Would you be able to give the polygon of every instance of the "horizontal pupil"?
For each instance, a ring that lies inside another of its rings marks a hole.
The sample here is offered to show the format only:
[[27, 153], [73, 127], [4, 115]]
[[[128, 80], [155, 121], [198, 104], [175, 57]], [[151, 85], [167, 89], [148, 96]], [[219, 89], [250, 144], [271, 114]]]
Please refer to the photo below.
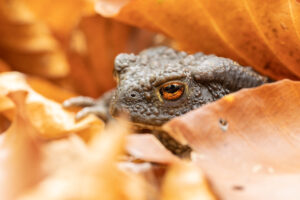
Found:
[[165, 92], [170, 93], [174, 93], [178, 91], [181, 87], [178, 85], [168, 85], [170, 86], [166, 86], [164, 89]]

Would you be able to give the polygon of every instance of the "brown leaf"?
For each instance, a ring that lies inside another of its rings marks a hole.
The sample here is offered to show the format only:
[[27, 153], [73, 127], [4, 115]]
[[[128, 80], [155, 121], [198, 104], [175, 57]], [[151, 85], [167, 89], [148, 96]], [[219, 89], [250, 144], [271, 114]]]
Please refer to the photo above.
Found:
[[27, 77], [26, 80], [28, 84], [33, 90], [47, 98], [55, 101], [61, 103], [67, 99], [68, 99], [77, 95], [67, 90], [65, 90], [43, 79], [36, 77]]
[[74, 199], [80, 199], [84, 200], [89, 199], [99, 199], [114, 200], [118, 199], [131, 200], [141, 200], [146, 199], [145, 188], [145, 183], [138, 175], [130, 173], [125, 173], [118, 169], [116, 161], [123, 150], [126, 135], [128, 134], [128, 127], [124, 124], [114, 124], [107, 130], [95, 138], [87, 152], [83, 152], [82, 157], [72, 162], [72, 164], [58, 170], [42, 182], [38, 187], [34, 188], [26, 194], [20, 199], [24, 200], [45, 199], [53, 200]]
[[10, 69], [8, 65], [0, 59], [0, 72], [3, 72], [10, 71]]
[[163, 128], [172, 134], [176, 133], [182, 135], [195, 152], [192, 157], [195, 162], [199, 165], [208, 176], [214, 187], [222, 199], [299, 199], [300, 195], [299, 188], [299, 184], [295, 184], [299, 178], [299, 149], [300, 117], [298, 113], [300, 112], [300, 83], [291, 81], [286, 80], [275, 83], [266, 85], [253, 89], [245, 89], [239, 92], [226, 96], [220, 100], [202, 107], [183, 116], [175, 119], [166, 124]]
[[46, 98], [34, 91], [28, 84], [24, 75], [16, 72], [8, 72], [0, 74], [0, 112], [6, 111], [11, 111], [14, 107], [11, 101], [5, 97], [7, 93], [15, 91], [23, 90], [28, 92], [28, 97], [26, 100], [26, 108], [28, 112], [28, 117], [31, 122], [36, 129], [38, 129], [41, 135], [39, 136], [46, 138], [57, 138], [65, 136], [72, 132], [76, 132], [84, 135], [87, 137], [92, 136], [97, 133], [103, 129], [103, 122], [94, 116], [90, 116], [78, 122], [75, 121], [75, 114], [67, 111], [63, 109], [61, 105], [57, 103], [52, 100]]
[[[258, 0], [244, 0], [245, 4], [248, 9], [248, 12], [251, 13], [252, 18], [253, 22], [257, 27], [259, 32], [263, 33], [263, 37], [264, 41], [277, 57], [285, 66], [286, 68], [299, 77], [300, 75], [299, 65], [300, 55], [300, 39], [297, 35], [297, 32], [294, 25], [299, 26], [300, 24], [295, 24], [292, 17], [290, 8], [289, 1], [285, 0], [280, 0], [275, 2], [268, 0], [262, 2]], [[294, 8], [300, 9], [300, 5], [294, 4]], [[274, 12], [267, 12], [271, 10]]]
[[31, 124], [28, 120], [25, 103], [27, 93], [23, 91], [16, 91], [8, 94], [9, 98], [13, 100], [17, 108], [14, 120], [9, 129], [1, 135], [1, 144], [0, 149], [1, 155], [0, 164], [1, 162], [0, 195], [0, 199], [13, 200], [29, 188], [37, 184], [43, 176], [40, 166], [41, 159], [40, 142], [35, 138], [38, 132]]
[[39, 20], [45, 22], [50, 29], [58, 34], [65, 35], [69, 34], [76, 26], [80, 20], [82, 16], [94, 14], [94, 4], [93, 0], [41, 0], [43, 1], [37, 0], [20, 0], [26, 3], [25, 4], [34, 14]]
[[111, 17], [117, 14], [123, 6], [124, 6], [131, 1], [128, 0], [101, 0], [103, 1], [98, 1], [96, 5], [96, 10], [98, 10], [101, 14], [102, 15], [106, 17]]
[[69, 67], [65, 56], [59, 44], [51, 34], [48, 28], [42, 23], [38, 21], [22, 1], [16, 0], [9, 1], [1, 0], [0, 3], [0, 50], [1, 58], [5, 60], [12, 68], [25, 72], [55, 78], [64, 76], [68, 73]]
[[[98, 12], [105, 15], [109, 14], [118, 20], [164, 33], [178, 42], [178, 48], [192, 52], [201, 51], [205, 53], [212, 53], [219, 56], [228, 57], [239, 62], [243, 65], [250, 65], [258, 71], [276, 79], [288, 78], [299, 79], [300, 75], [299, 64], [299, 55], [300, 47], [298, 18], [296, 13], [300, 8], [300, 4], [294, 1], [282, 0], [275, 3], [270, 1], [251, 1], [246, 0], [240, 1], [235, 1], [219, 0], [215, 1], [203, 0], [193, 0], [188, 3], [183, 0], [161, 0], [156, 1], [146, 0], [133, 0], [129, 2], [125, 0], [114, 1], [98, 0], [96, 6]], [[109, 7], [110, 12], [107, 11]]]
[[4, 115], [0, 114], [0, 133], [2, 133], [9, 128], [9, 127], [11, 123], [10, 122]]
[[97, 15], [93, 15], [82, 18], [77, 29], [72, 34], [70, 47], [67, 52], [71, 68], [70, 74], [69, 76], [76, 89], [82, 94], [97, 97], [115, 86], [115, 82], [113, 78], [113, 68], [115, 56], [121, 52], [129, 52], [142, 50], [142, 49], [151, 45], [153, 34], [145, 31], [139, 30], [111, 19], [107, 19]]
[[151, 162], [162, 163], [172, 163], [177, 162], [179, 161], [178, 157], [177, 157], [164, 147], [154, 135], [150, 134], [132, 134], [127, 137], [127, 142], [126, 149], [128, 153], [136, 158], [141, 159], [145, 161]]
[[299, 27], [300, 21], [300, 4], [299, 6], [300, 2], [298, 0], [294, 1], [292, 0], [288, 0], [288, 3], [290, 7], [290, 12], [294, 27], [296, 30], [296, 31], [299, 39], [300, 37], [300, 25]]
[[42, 169], [49, 175], [54, 174], [59, 170], [68, 169], [82, 161], [82, 159], [87, 157], [88, 153], [89, 153], [87, 144], [80, 137], [75, 134], [70, 134], [69, 136], [59, 139], [44, 142], [41, 150], [43, 154], [43, 161], [41, 165]]
[[161, 199], [164, 200], [212, 200], [216, 199], [210, 190], [210, 189], [202, 171], [196, 166], [191, 163], [177, 162], [171, 166], [166, 175], [163, 182]]

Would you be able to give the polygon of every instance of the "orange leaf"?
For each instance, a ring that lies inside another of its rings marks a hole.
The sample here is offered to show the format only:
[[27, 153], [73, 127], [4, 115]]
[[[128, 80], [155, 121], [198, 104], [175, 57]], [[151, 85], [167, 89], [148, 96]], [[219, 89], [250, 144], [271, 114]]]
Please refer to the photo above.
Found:
[[21, 1], [16, 0], [8, 1], [0, 0], [0, 46], [1, 58], [5, 60], [10, 66], [21, 71], [54, 78], [65, 76], [69, 70], [65, 55], [63, 54], [62, 50], [57, 42], [51, 34], [48, 28], [44, 24], [39, 22]]
[[191, 163], [179, 162], [172, 165], [165, 176], [162, 188], [162, 192], [161, 199], [164, 200], [212, 200], [216, 199], [210, 190], [207, 182], [201, 170], [196, 166]]
[[26, 108], [28, 112], [28, 116], [33, 126], [37, 128], [41, 134], [40, 136], [47, 138], [56, 138], [68, 135], [71, 132], [75, 132], [80, 133], [87, 136], [91, 136], [96, 133], [103, 129], [103, 122], [94, 116], [90, 116], [78, 122], [75, 121], [75, 114], [67, 111], [63, 109], [61, 105], [55, 102], [44, 97], [37, 93], [30, 87], [26, 81], [25, 76], [19, 73], [15, 72], [9, 72], [0, 74], [0, 111], [6, 111], [13, 108], [13, 105], [11, 101], [4, 96], [10, 92], [19, 90], [23, 90], [28, 92], [28, 97], [26, 100]]
[[296, 182], [300, 177], [299, 170], [300, 163], [296, 157], [299, 157], [300, 109], [300, 83], [285, 80], [277, 83], [269, 84], [253, 89], [245, 89], [239, 92], [226, 96], [220, 100], [202, 107], [183, 116], [170, 121], [163, 128], [172, 134], [177, 133], [182, 135], [195, 152], [192, 157], [195, 162], [199, 165], [208, 176], [214, 187], [221, 198], [228, 199], [296, 199], [300, 198], [299, 186]]
[[57, 102], [61, 103], [67, 99], [76, 96], [75, 94], [69, 91], [63, 89], [43, 79], [35, 77], [27, 77], [26, 80], [27, 82], [33, 90], [47, 98], [57, 101]]
[[39, 185], [28, 192], [20, 199], [24, 200], [47, 199], [51, 200], [74, 199], [82, 200], [91, 199], [98, 199], [115, 200], [119, 199], [130, 200], [142, 200], [146, 199], [145, 186], [145, 182], [136, 174], [124, 172], [118, 169], [116, 161], [123, 150], [126, 135], [128, 134], [128, 127], [124, 124], [114, 124], [104, 132], [96, 137], [91, 144], [90, 148], [77, 159], [64, 167], [62, 167], [49, 176]]
[[0, 59], [0, 72], [10, 71], [8, 70], [10, 70], [9, 66]]
[[[285, 0], [279, 0], [275, 2], [270, 0], [263, 1], [255, 0], [244, 0], [246, 6], [251, 14], [253, 22], [257, 26], [258, 30], [261, 34], [265, 42], [274, 53], [280, 61], [284, 63], [285, 67], [299, 77], [300, 77], [299, 63], [300, 59], [300, 39], [297, 35], [294, 25], [292, 17], [290, 8], [289, 1]], [[299, 9], [300, 9], [300, 5], [293, 5]]]
[[1, 135], [1, 146], [0, 151], [2, 155], [0, 161], [1, 165], [0, 192], [0, 199], [13, 200], [29, 188], [35, 186], [40, 181], [43, 176], [40, 165], [41, 157], [40, 142], [35, 138], [38, 133], [28, 120], [25, 106], [26, 92], [22, 91], [16, 91], [8, 94], [9, 98], [13, 100], [17, 108], [14, 120], [9, 129]]
[[43, 1], [37, 0], [22, 0], [30, 9], [38, 19], [46, 23], [49, 28], [53, 31], [57, 33], [62, 35], [66, 35], [70, 33], [74, 27], [78, 24], [79, 21], [82, 16], [89, 15], [95, 13], [93, 8], [94, 4], [93, 0], [41, 0]]
[[136, 158], [141, 159], [145, 161], [160, 163], [173, 163], [179, 161], [179, 159], [163, 146], [155, 136], [151, 134], [133, 134], [129, 136], [128, 135], [126, 149], [130, 154]]
[[[284, 0], [275, 2], [267, 1], [250, 1], [246, 0], [240, 1], [234, 1], [218, 0], [214, 1], [204, 0], [192, 0], [188, 2], [181, 0], [134, 0], [130, 1], [122, 0], [112, 2], [105, 0], [98, 0], [96, 4], [97, 11], [101, 14], [112, 16], [117, 19], [137, 26], [147, 28], [161, 32], [172, 38], [178, 42], [178, 47], [191, 52], [202, 51], [205, 53], [212, 53], [219, 56], [228, 57], [239, 62], [243, 65], [250, 65], [258, 71], [267, 75], [275, 79], [281, 79], [286, 78], [299, 79], [300, 75], [299, 64], [300, 47], [298, 15], [300, 7], [300, 3]], [[109, 7], [110, 12], [107, 11]]]
[[[117, 54], [121, 52], [130, 52], [140, 50], [150, 45], [152, 40], [153, 34], [148, 32], [135, 29], [132, 27], [113, 20], [104, 18], [98, 15], [94, 15], [82, 18], [77, 29], [72, 34], [70, 47], [67, 52], [71, 68], [69, 77], [72, 82], [72, 86], [76, 88], [81, 94], [97, 97], [115, 86], [115, 83], [113, 77], [113, 71], [114, 59]], [[141, 35], [146, 37], [141, 38]]]

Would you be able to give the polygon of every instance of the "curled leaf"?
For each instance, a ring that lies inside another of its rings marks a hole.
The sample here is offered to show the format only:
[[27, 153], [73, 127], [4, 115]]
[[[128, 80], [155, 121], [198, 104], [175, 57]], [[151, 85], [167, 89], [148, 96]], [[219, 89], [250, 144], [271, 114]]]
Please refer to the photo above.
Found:
[[112, 2], [105, 0], [97, 0], [96, 6], [97, 12], [104, 15], [108, 14], [121, 21], [141, 27], [161, 32], [175, 40], [178, 48], [191, 52], [201, 51], [208, 54], [215, 54], [219, 56], [228, 57], [239, 62], [243, 65], [249, 65], [253, 67], [258, 71], [267, 75], [275, 79], [289, 78], [294, 79], [299, 79], [300, 75], [299, 64], [299, 57], [300, 45], [298, 12], [300, 8], [300, 4], [292, 0], [281, 0], [276, 2], [270, 1], [254, 1], [246, 0], [238, 1], [218, 0], [214, 1], [204, 0], [192, 0], [188, 2], [181, 0], [163, 0], [159, 1], [145, 0], [134, 0], [130, 1], [122, 0]]
[[5, 60], [12, 68], [25, 72], [55, 78], [64, 76], [68, 73], [69, 67], [65, 56], [60, 46], [49, 30], [43, 23], [39, 22], [25, 5], [23, 1], [14, 0], [12, 1], [8, 1], [0, 0], [0, 46], [1, 58]]
[[28, 120], [25, 103], [27, 92], [23, 91], [17, 91], [8, 94], [9, 98], [14, 102], [17, 108], [13, 123], [1, 136], [0, 153], [1, 154], [0, 161], [1, 165], [0, 186], [0, 198], [3, 199], [11, 200], [15, 199], [28, 189], [36, 185], [43, 178], [43, 173], [40, 166], [41, 158], [40, 141], [37, 140], [38, 131], [34, 128]]
[[71, 82], [71, 87], [76, 89], [79, 93], [91, 96], [96, 97], [115, 86], [115, 82], [113, 78], [113, 69], [114, 59], [117, 54], [123, 52], [130, 52], [142, 50], [152, 44], [153, 33], [137, 29], [114, 20], [105, 18], [98, 15], [90, 15], [82, 18], [77, 28], [72, 32], [70, 46], [67, 51], [71, 69], [69, 75], [69, 79]]
[[89, 15], [95, 13], [93, 8], [94, 4], [93, 0], [55, 0], [57, 1], [49, 0], [45, 0], [41, 1], [37, 0], [22, 0], [25, 4], [34, 14], [39, 20], [45, 22], [51, 30], [57, 33], [62, 35], [66, 35], [70, 33], [74, 27], [78, 24], [82, 16]]
[[10, 69], [8, 65], [0, 59], [0, 72], [10, 71]]
[[220, 197], [226, 199], [298, 199], [300, 196], [299, 188], [295, 182], [299, 176], [299, 169], [300, 163], [297, 158], [299, 155], [299, 149], [300, 117], [298, 113], [300, 112], [300, 83], [286, 80], [275, 83], [264, 85], [254, 89], [245, 89], [239, 92], [225, 96], [220, 100], [204, 106], [181, 117], [172, 120], [163, 127], [172, 134], [175, 132], [182, 135], [195, 152], [192, 158], [203, 170], [208, 176], [210, 180]]
[[74, 199], [101, 199], [114, 200], [118, 199], [131, 200], [141, 200], [146, 199], [145, 187], [145, 182], [137, 175], [132, 173], [119, 170], [117, 166], [117, 160], [123, 150], [123, 146], [125, 141], [125, 136], [129, 133], [126, 124], [122, 124], [111, 126], [105, 131], [94, 139], [90, 147], [87, 151], [83, 151], [81, 156], [71, 162], [72, 163], [55, 171], [51, 176], [49, 176], [36, 187], [33, 188], [25, 194], [20, 199], [24, 200], [45, 199], [53, 200]]
[[43, 79], [36, 77], [27, 77], [26, 80], [28, 84], [33, 90], [47, 98], [58, 102], [61, 103], [66, 100], [77, 95], [67, 90], [61, 88]]
[[94, 116], [90, 116], [78, 122], [75, 121], [75, 114], [67, 111], [63, 109], [61, 105], [57, 103], [52, 100], [46, 98], [34, 91], [28, 84], [24, 75], [16, 72], [9, 72], [0, 74], [0, 111], [8, 111], [14, 108], [12, 102], [5, 96], [10, 92], [19, 90], [23, 90], [28, 92], [28, 97], [26, 100], [26, 109], [28, 113], [28, 117], [31, 122], [39, 131], [41, 135], [39, 136], [46, 138], [56, 138], [60, 137], [65, 136], [72, 132], [76, 132], [84, 135], [88, 137], [95, 134], [103, 129], [103, 122], [98, 119]]
[[200, 168], [190, 163], [180, 162], [176, 162], [178, 163], [173, 164], [170, 168], [165, 176], [162, 188], [162, 192], [161, 199], [164, 200], [187, 200], [185, 199], [194, 200], [214, 200], [216, 199], [210, 190], [210, 189], [204, 175], [200, 169]]

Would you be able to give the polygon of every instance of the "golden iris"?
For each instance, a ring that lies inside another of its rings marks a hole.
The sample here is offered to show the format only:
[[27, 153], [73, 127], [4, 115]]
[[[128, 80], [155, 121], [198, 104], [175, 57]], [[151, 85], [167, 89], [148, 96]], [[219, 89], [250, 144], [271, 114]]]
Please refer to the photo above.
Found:
[[161, 96], [166, 100], [176, 100], [178, 99], [183, 95], [184, 91], [184, 84], [176, 82], [169, 82], [171, 83], [167, 83], [163, 85], [162, 85], [159, 91]]

